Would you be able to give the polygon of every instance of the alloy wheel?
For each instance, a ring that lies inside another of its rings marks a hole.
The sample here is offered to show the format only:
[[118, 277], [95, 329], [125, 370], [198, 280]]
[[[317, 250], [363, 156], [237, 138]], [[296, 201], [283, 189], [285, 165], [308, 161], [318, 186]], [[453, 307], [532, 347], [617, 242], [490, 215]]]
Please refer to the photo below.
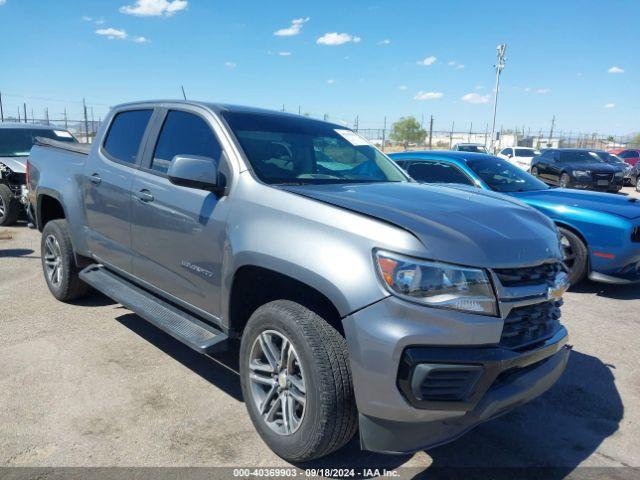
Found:
[[564, 263], [569, 270], [572, 269], [576, 259], [576, 255], [570, 241], [565, 235], [561, 235], [560, 242], [562, 247], [563, 259]]
[[0, 195], [0, 218], [4, 217], [6, 212], [6, 207], [4, 201]]
[[290, 435], [296, 432], [300, 426], [305, 413], [306, 393], [303, 367], [299, 357], [290, 339], [281, 333], [274, 330], [262, 331], [253, 343], [249, 359], [250, 381], [252, 400], [264, 422], [275, 432], [281, 435]]
[[60, 246], [57, 239], [52, 235], [48, 235], [45, 240], [44, 263], [47, 277], [50, 283], [56, 287], [60, 285], [62, 281], [62, 255]]
[[567, 188], [569, 184], [570, 181], [568, 175], [564, 174], [563, 174], [560, 179], [560, 186], [563, 188]]

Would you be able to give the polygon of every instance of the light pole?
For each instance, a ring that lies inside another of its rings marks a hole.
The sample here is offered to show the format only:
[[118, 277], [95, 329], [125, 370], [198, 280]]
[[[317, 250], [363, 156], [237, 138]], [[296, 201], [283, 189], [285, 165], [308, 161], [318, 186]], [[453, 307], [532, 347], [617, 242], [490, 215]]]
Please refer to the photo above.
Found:
[[495, 130], [497, 107], [499, 88], [500, 77], [501, 73], [505, 66], [505, 56], [507, 45], [505, 44], [501, 44], [496, 47], [497, 51], [497, 62], [495, 66], [496, 72], [496, 80], [494, 92], [493, 117], [491, 132], [491, 153], [493, 153], [495, 142], [494, 135], [495, 137]]

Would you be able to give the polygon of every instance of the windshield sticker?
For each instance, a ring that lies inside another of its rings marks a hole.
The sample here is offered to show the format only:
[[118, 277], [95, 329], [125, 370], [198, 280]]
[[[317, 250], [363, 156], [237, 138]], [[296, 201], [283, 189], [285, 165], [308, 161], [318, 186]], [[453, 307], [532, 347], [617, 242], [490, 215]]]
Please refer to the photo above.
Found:
[[335, 129], [336, 134], [337, 133], [350, 143], [355, 146], [361, 146], [370, 145], [368, 141], [354, 132], [350, 130], [342, 129]]
[[54, 134], [58, 137], [68, 138], [72, 138], [72, 136], [69, 132], [60, 130], [54, 130]]

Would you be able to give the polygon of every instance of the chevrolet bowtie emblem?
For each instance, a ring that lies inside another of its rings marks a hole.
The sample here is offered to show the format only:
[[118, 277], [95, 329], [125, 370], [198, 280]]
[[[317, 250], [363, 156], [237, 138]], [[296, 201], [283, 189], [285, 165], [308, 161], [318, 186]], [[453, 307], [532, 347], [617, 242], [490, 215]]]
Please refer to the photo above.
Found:
[[547, 290], [547, 300], [561, 300], [563, 295], [569, 288], [568, 277], [566, 273], [560, 273], [556, 278], [554, 285], [549, 287]]

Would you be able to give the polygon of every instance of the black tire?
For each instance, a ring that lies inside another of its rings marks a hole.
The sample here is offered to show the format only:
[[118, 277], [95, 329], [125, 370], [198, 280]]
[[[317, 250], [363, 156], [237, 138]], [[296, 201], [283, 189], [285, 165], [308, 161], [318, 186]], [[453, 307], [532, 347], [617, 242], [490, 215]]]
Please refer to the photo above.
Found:
[[571, 188], [571, 180], [570, 176], [566, 173], [562, 173], [560, 179], [559, 183], [562, 188]]
[[[240, 351], [240, 372], [243, 397], [253, 424], [264, 441], [277, 455], [291, 462], [301, 462], [320, 458], [344, 446], [353, 436], [357, 428], [357, 415], [346, 340], [337, 330], [321, 317], [300, 304], [286, 300], [277, 300], [259, 307], [252, 315], [244, 331]], [[304, 413], [296, 431], [287, 435], [275, 432], [259, 412], [253, 395], [249, 364], [254, 344], [265, 331], [274, 331], [287, 337], [293, 346], [303, 368], [306, 400]]]
[[[41, 258], [44, 276], [48, 287], [55, 298], [61, 301], [66, 302], [78, 299], [87, 295], [90, 291], [90, 287], [79, 279], [79, 271], [75, 262], [75, 258], [66, 220], [61, 219], [49, 221], [45, 226], [42, 233], [41, 242]], [[47, 242], [51, 242], [50, 238], [54, 238], [57, 243], [57, 247], [55, 254], [59, 256], [58, 264], [60, 276], [55, 278], [50, 273], [51, 255], [47, 253], [49, 248]]]
[[0, 207], [0, 226], [9, 226], [15, 224], [18, 218], [20, 210], [20, 204], [9, 187], [5, 184], [0, 184]]
[[572, 286], [577, 284], [584, 279], [588, 269], [588, 250], [581, 238], [571, 231], [562, 227], [557, 228], [562, 236], [568, 241], [568, 247], [564, 245], [565, 263], [569, 269], [569, 281]]
[[538, 171], [537, 167], [531, 167], [530, 172], [534, 177], [539, 177]]

